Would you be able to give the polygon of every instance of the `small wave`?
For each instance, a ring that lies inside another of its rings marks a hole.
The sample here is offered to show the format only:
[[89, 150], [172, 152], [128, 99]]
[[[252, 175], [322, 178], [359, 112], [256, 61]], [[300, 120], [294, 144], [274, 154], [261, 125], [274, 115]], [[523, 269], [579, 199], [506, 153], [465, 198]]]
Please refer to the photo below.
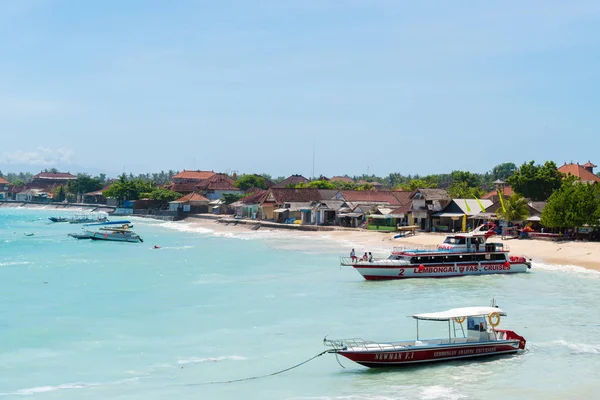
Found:
[[574, 274], [588, 275], [589, 277], [600, 278], [600, 271], [595, 270], [573, 265], [548, 264], [539, 262], [534, 262], [531, 270], [539, 269], [548, 271], [563, 272]]
[[456, 390], [452, 388], [437, 385], [435, 386], [426, 387], [421, 389], [421, 399], [430, 400], [443, 398], [444, 399], [453, 399], [451, 400], [459, 399], [467, 397], [461, 394], [457, 393], [456, 394]]
[[198, 233], [205, 234], [214, 233], [214, 230], [207, 228], [202, 227], [192, 224], [184, 222], [177, 222], [170, 221], [159, 225], [163, 227], [174, 230], [182, 232], [194, 233]]
[[196, 357], [182, 358], [178, 359], [177, 364], [181, 365], [208, 362], [210, 361], [215, 362], [221, 361], [228, 360], [238, 361], [247, 360], [247, 358], [241, 356], [237, 356], [228, 356], [212, 357], [200, 358]]
[[24, 261], [13, 261], [11, 262], [0, 262], [0, 267], [11, 266], [22, 265], [26, 265], [33, 264], [32, 262]]
[[5, 393], [0, 393], [0, 396], [13, 396], [17, 395], [24, 396], [55, 391], [61, 390], [78, 389], [83, 389], [87, 388], [100, 386], [105, 385], [115, 385], [124, 384], [140, 380], [137, 377], [135, 378], [125, 379], [117, 381], [103, 383], [99, 382], [81, 383], [72, 383], [64, 384], [53, 386], [42, 386], [30, 388], [20, 389], [13, 392]]
[[595, 344], [597, 345], [592, 344], [576, 343], [571, 343], [564, 340], [560, 340], [552, 342], [559, 345], [564, 346], [571, 350], [572, 352], [580, 354], [600, 354], [600, 344]]

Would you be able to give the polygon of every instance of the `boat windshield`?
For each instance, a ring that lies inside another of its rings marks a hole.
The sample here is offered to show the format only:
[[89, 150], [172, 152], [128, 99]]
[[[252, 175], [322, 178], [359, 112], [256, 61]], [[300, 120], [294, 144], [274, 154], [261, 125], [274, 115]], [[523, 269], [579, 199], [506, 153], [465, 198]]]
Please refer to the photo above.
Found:
[[467, 244], [466, 243], [466, 238], [464, 237], [459, 237], [449, 236], [445, 239], [444, 244], [461, 245]]

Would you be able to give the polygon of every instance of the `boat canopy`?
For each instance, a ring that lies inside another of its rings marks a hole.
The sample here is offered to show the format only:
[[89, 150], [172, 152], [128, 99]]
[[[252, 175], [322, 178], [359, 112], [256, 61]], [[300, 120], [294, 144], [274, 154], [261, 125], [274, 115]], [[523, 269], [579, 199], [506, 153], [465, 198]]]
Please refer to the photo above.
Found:
[[495, 312], [502, 316], [507, 314], [499, 308], [486, 306], [488, 307], [472, 307], [456, 308], [445, 311], [432, 313], [414, 314], [412, 317], [419, 320], [446, 321], [455, 318], [457, 318], [488, 315]]

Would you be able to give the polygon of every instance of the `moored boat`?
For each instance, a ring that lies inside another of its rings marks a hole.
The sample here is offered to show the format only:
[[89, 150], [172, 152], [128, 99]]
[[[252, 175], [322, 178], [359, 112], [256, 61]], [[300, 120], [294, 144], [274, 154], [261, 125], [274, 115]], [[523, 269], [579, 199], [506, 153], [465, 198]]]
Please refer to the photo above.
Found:
[[[521, 353], [525, 349], [526, 341], [523, 337], [510, 330], [496, 328], [499, 324], [502, 316], [506, 316], [505, 312], [497, 307], [467, 307], [451, 309], [446, 311], [411, 315], [417, 322], [417, 332], [415, 340], [391, 342], [376, 342], [360, 339], [324, 340], [324, 344], [333, 348], [328, 352], [341, 355], [361, 365], [368, 367], [395, 367], [403, 365], [481, 357]], [[419, 337], [419, 321], [431, 321], [444, 322], [448, 324], [448, 337], [437, 339], [423, 339]]]
[[82, 224], [89, 223], [104, 222], [108, 221], [108, 214], [104, 212], [96, 212], [98, 213], [78, 214], [73, 217], [68, 219], [68, 222], [72, 224]]
[[100, 228], [100, 231], [95, 232], [87, 231], [90, 235], [90, 239], [95, 240], [115, 241], [122, 242], [143, 242], [142, 238], [128, 228]]
[[486, 230], [477, 229], [473, 232], [462, 234], [455, 234], [447, 236], [443, 243], [435, 247], [394, 247], [390, 255], [386, 258], [375, 258], [368, 260], [349, 257], [341, 257], [341, 265], [354, 267], [366, 280], [383, 280], [413, 278], [428, 278], [451, 277], [469, 275], [502, 274], [527, 272], [531, 267], [531, 260], [524, 257], [509, 256], [509, 248], [501, 243], [487, 242], [487, 238], [492, 234]]
[[68, 218], [64, 217], [49, 217], [49, 220], [53, 222], [68, 222], [69, 220]]

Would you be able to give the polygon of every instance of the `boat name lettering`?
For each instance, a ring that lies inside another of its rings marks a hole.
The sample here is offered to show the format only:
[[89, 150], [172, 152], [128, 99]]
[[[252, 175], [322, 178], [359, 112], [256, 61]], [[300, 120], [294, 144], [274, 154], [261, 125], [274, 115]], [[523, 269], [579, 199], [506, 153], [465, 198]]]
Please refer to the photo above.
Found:
[[447, 266], [443, 267], [428, 267], [420, 268], [418, 267], [413, 269], [413, 273], [417, 274], [420, 273], [450, 273], [455, 272], [455, 270], [453, 266]]
[[375, 360], [400, 360], [404, 359], [405, 360], [414, 358], [414, 352], [402, 352], [400, 353], [381, 353], [375, 354]]
[[508, 266], [501, 264], [495, 264], [491, 265], [486, 265], [484, 268], [485, 271], [500, 271], [509, 270], [511, 269], [510, 265]]
[[492, 352], [496, 352], [496, 347], [484, 347], [486, 348], [467, 349], [451, 350], [434, 352], [433, 357], [447, 357], [458, 356], [478, 354]]

